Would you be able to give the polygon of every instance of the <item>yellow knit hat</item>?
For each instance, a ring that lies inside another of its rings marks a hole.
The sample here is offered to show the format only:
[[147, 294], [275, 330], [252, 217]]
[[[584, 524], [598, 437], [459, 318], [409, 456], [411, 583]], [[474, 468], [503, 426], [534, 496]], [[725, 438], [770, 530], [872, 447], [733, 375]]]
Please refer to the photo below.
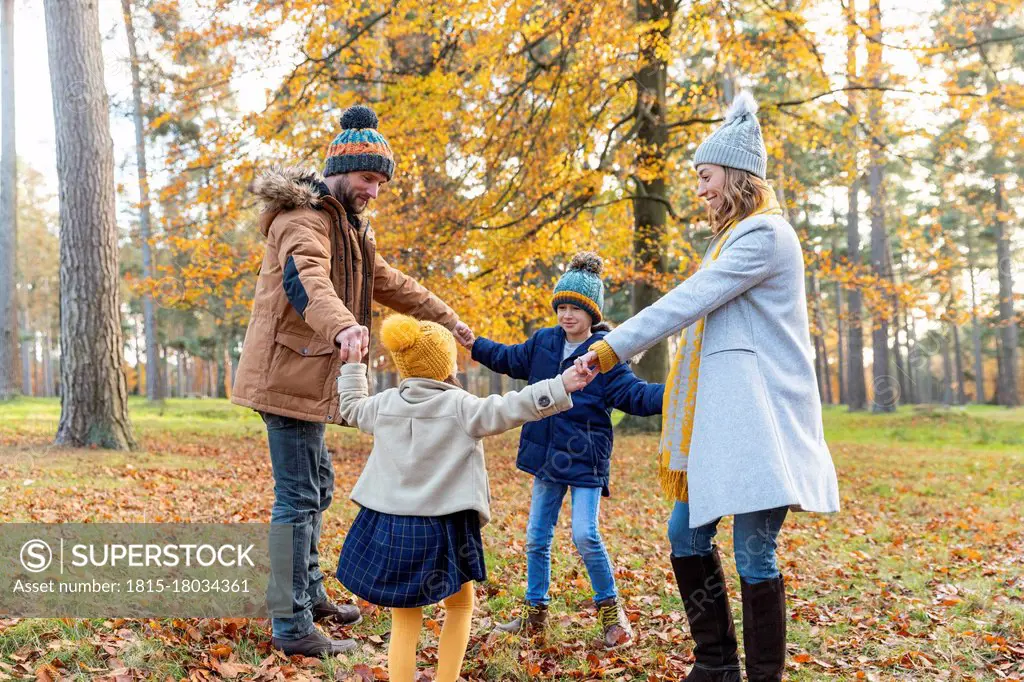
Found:
[[390, 353], [402, 378], [416, 377], [443, 381], [456, 373], [457, 349], [455, 338], [449, 330], [434, 322], [421, 321], [407, 315], [395, 314], [384, 320], [381, 330], [381, 340]]

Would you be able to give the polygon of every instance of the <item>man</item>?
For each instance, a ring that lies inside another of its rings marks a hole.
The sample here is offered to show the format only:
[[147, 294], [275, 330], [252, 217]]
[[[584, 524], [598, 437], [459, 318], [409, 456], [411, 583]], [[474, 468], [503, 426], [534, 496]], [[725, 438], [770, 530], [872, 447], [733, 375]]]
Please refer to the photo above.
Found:
[[323, 438], [327, 423], [337, 422], [338, 400], [334, 380], [342, 363], [366, 361], [373, 299], [397, 311], [443, 324], [466, 346], [473, 333], [444, 302], [408, 276], [389, 266], [377, 253], [373, 233], [363, 213], [394, 172], [393, 152], [377, 129], [377, 116], [369, 108], [355, 105], [342, 114], [342, 130], [329, 148], [324, 175], [287, 169], [267, 171], [253, 186], [264, 203], [258, 224], [267, 241], [265, 255], [256, 287], [253, 308], [236, 376], [232, 402], [258, 410], [266, 424], [275, 485], [271, 524], [293, 524], [291, 617], [272, 619], [273, 645], [288, 654], [314, 656], [346, 652], [356, 647], [352, 640], [330, 640], [313, 625], [329, 619], [341, 624], [354, 624], [361, 619], [357, 606], [334, 604], [328, 600], [319, 563], [318, 545], [323, 514], [333, 497], [333, 466]]

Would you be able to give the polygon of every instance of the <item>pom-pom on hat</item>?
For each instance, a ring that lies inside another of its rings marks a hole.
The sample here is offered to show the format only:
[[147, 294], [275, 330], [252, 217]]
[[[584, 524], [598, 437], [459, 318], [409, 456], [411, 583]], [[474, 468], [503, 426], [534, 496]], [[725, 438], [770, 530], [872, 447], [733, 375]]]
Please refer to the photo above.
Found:
[[571, 261], [568, 269], [556, 283], [552, 299], [552, 307], [556, 312], [559, 304], [571, 304], [584, 310], [591, 316], [593, 325], [603, 320], [604, 287], [600, 276], [603, 268], [603, 260], [594, 252], [579, 252]]
[[383, 174], [390, 180], [393, 176], [395, 165], [392, 151], [386, 139], [378, 131], [378, 118], [371, 108], [361, 105], [357, 105], [346, 109], [341, 118], [342, 129], [328, 149], [324, 177], [356, 171], [371, 171]]
[[743, 91], [735, 98], [726, 115], [725, 123], [715, 131], [698, 147], [693, 160], [694, 167], [704, 164], [713, 164], [747, 171], [766, 180], [767, 162], [767, 155], [759, 123], [756, 117], [758, 106], [752, 94], [748, 91]]
[[434, 322], [421, 321], [407, 315], [393, 314], [383, 321], [380, 334], [383, 345], [389, 351], [402, 378], [423, 378], [444, 381], [456, 373], [457, 349], [455, 338], [449, 330]]

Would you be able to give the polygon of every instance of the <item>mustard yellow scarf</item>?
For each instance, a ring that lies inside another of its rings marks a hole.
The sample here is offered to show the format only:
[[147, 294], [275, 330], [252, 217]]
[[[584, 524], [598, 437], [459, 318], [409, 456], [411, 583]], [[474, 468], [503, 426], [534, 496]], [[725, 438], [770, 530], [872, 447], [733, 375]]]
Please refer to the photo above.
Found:
[[[689, 450], [691, 443], [705, 319], [702, 318], [689, 328], [683, 330], [678, 350], [672, 363], [665, 389], [663, 407], [663, 427], [659, 451], [659, 477], [663, 493], [670, 499], [688, 502], [688, 484], [687, 477]], [[721, 230], [705, 255], [700, 267], [705, 268], [718, 258], [737, 222], [734, 221]], [[770, 214], [775, 215], [783, 214], [773, 191], [769, 198], [752, 215]]]

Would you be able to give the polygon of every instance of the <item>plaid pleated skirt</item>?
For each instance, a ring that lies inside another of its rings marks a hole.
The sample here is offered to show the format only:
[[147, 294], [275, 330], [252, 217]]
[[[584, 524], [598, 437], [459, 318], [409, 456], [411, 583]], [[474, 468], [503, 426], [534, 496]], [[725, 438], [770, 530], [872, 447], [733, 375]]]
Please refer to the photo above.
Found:
[[340, 553], [336, 577], [349, 591], [370, 603], [387, 608], [411, 608], [435, 604], [458, 592], [466, 581], [486, 581], [486, 570], [478, 511], [466, 510], [439, 517], [400, 516], [378, 512], [364, 507], [360, 510], [347, 535]]

